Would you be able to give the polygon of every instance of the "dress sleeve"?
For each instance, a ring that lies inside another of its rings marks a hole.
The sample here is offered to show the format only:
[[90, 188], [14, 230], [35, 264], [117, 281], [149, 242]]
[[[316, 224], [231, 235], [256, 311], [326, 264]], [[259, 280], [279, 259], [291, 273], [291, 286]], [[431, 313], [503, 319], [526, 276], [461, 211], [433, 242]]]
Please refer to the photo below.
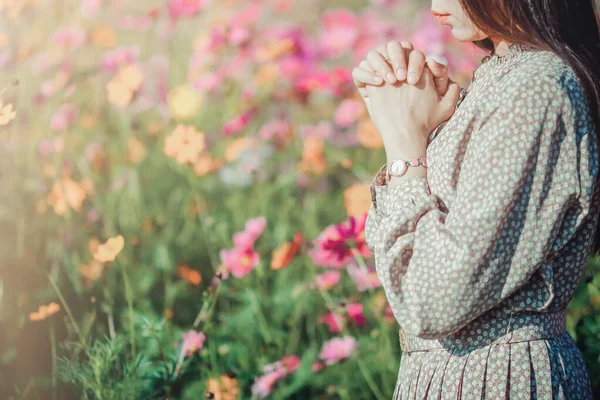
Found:
[[[426, 339], [442, 338], [459, 330], [483, 313], [497, 305], [527, 283], [534, 272], [566, 244], [589, 213], [595, 178], [598, 170], [596, 135], [590, 125], [586, 126], [575, 115], [582, 94], [570, 95], [563, 81], [546, 75], [505, 91], [499, 106], [489, 112], [470, 137], [458, 180], [456, 198], [449, 208], [430, 190], [426, 178], [411, 178], [390, 189], [382, 183], [382, 166], [371, 186], [372, 201], [365, 228], [365, 241], [374, 254], [376, 270], [396, 319], [407, 333]], [[576, 223], [564, 223], [567, 210], [577, 213]], [[551, 298], [543, 307], [550, 306]]]

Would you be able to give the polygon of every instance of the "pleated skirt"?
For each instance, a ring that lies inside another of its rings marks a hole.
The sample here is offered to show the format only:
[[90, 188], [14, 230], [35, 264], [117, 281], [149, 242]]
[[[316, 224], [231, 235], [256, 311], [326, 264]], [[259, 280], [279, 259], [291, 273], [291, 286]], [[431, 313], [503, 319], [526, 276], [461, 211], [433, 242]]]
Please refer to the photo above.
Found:
[[592, 391], [587, 369], [582, 356], [571, 335], [567, 331], [555, 338], [496, 344], [461, 353], [440, 349], [423, 350], [402, 354], [398, 377], [392, 400], [434, 399], [439, 400], [459, 400], [482, 399], [497, 400], [501, 399], [592, 400]]

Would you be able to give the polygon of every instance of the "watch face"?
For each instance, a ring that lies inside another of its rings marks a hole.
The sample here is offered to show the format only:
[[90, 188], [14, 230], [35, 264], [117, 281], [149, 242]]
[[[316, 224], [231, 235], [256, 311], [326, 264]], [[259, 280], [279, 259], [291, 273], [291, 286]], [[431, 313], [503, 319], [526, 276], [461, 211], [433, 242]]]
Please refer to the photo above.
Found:
[[406, 169], [406, 165], [404, 161], [400, 160], [397, 160], [393, 162], [390, 167], [390, 171], [395, 174], [400, 174]]

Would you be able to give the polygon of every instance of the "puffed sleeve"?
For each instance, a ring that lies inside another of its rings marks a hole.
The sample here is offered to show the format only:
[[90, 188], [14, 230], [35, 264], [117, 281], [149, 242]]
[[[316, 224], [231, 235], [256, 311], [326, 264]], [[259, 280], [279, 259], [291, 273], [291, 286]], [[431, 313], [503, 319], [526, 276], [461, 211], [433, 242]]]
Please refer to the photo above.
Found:
[[[430, 189], [426, 178], [411, 178], [390, 189], [381, 183], [383, 166], [371, 186], [373, 201], [368, 213], [365, 229], [365, 241], [374, 254], [376, 270], [396, 319], [407, 333], [426, 339], [442, 338], [459, 330], [483, 313], [497, 305], [527, 283], [534, 272], [567, 243], [589, 212], [597, 172], [597, 140], [588, 119], [581, 117], [581, 91], [573, 80], [558, 79], [547, 75], [510, 88], [503, 93], [498, 106], [491, 110], [470, 137], [458, 180], [456, 198], [448, 209]], [[576, 218], [565, 222], [567, 211]]]

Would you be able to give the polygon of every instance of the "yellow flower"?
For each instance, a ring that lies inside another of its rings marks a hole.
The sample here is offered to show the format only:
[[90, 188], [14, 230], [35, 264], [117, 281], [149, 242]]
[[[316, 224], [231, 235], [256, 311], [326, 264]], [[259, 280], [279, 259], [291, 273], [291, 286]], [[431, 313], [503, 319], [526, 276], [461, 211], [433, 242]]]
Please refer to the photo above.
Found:
[[202, 101], [201, 95], [191, 89], [188, 85], [182, 84], [172, 89], [167, 96], [167, 101], [170, 109], [173, 114], [174, 118], [183, 120], [188, 119], [194, 116], [199, 112]]
[[0, 99], [0, 126], [5, 125], [6, 125], [16, 117], [16, 111], [13, 110], [13, 105], [14, 104], [10, 103], [4, 106], [3, 103], [2, 99]]
[[175, 158], [179, 164], [190, 163], [195, 163], [200, 154], [205, 148], [205, 134], [202, 132], [198, 132], [194, 127], [181, 124], [178, 124], [171, 134], [171, 135], [165, 138], [164, 145], [164, 153], [168, 156]]
[[94, 259], [100, 262], [114, 261], [116, 257], [122, 250], [124, 246], [124, 239], [122, 235], [117, 235], [119, 236], [109, 238], [106, 243], [98, 245], [97, 251], [93, 254]]

